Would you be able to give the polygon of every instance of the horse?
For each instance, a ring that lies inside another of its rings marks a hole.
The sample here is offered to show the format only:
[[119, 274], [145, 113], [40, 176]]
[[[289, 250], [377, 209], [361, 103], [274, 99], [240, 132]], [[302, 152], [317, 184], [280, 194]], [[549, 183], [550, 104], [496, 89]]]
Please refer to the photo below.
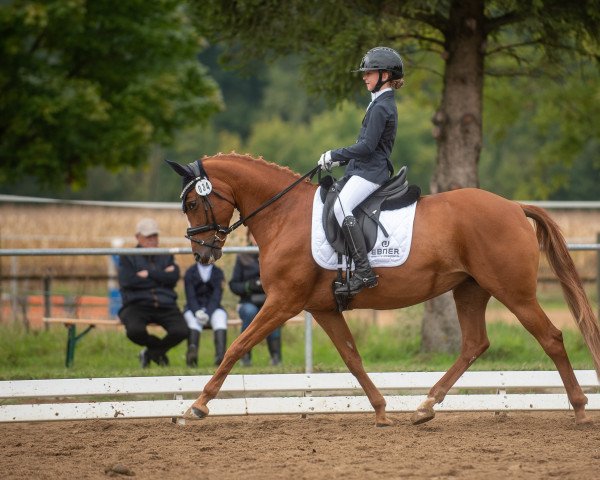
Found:
[[[563, 344], [561, 331], [552, 324], [536, 299], [537, 274], [540, 250], [544, 252], [561, 285], [568, 306], [591, 353], [596, 372], [600, 377], [600, 329], [558, 226], [542, 208], [511, 201], [481, 189], [465, 188], [420, 197], [416, 206], [410, 255], [401, 266], [374, 269], [380, 280], [377, 287], [364, 290], [353, 298], [350, 308], [387, 310], [412, 306], [452, 290], [462, 336], [460, 353], [451, 367], [431, 389], [411, 417], [413, 425], [434, 419], [434, 405], [442, 402], [450, 389], [471, 364], [488, 349], [490, 343], [486, 332], [485, 311], [491, 296], [503, 303], [540, 344], [558, 370], [578, 424], [591, 422], [585, 411], [587, 399], [577, 380]], [[288, 168], [258, 158], [233, 152], [205, 157], [186, 166], [168, 162], [183, 179], [182, 206], [190, 226], [187, 232], [196, 260], [204, 264], [215, 262], [222, 256], [221, 249], [232, 229], [244, 223], [256, 239], [261, 257], [261, 278], [266, 295], [266, 302], [250, 325], [229, 347], [222, 362], [185, 415], [189, 418], [203, 418], [209, 414], [208, 402], [216, 396], [226, 377], [239, 359], [274, 330], [304, 310], [310, 313], [332, 341], [348, 369], [357, 379], [373, 407], [376, 426], [387, 426], [393, 423], [386, 413], [386, 401], [366, 372], [352, 334], [343, 315], [338, 310], [331, 287], [337, 272], [318, 267], [311, 254], [311, 219], [313, 198], [318, 186]], [[235, 209], [240, 212], [240, 221], [229, 228]]]

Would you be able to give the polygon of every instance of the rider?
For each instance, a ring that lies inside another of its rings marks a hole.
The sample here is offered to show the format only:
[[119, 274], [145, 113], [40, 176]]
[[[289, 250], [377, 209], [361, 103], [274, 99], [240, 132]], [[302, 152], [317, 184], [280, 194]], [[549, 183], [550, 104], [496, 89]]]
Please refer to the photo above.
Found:
[[369, 262], [364, 238], [352, 211], [356, 207], [387, 180], [393, 170], [389, 159], [395, 139], [398, 119], [393, 89], [398, 89], [404, 84], [403, 63], [401, 57], [394, 49], [387, 47], [375, 47], [365, 54], [357, 71], [363, 72], [362, 77], [367, 89], [371, 92], [371, 102], [367, 109], [357, 141], [351, 146], [327, 151], [321, 155], [318, 164], [328, 170], [337, 165], [347, 165], [344, 178], [348, 178], [334, 205], [334, 212], [348, 245], [355, 264], [355, 271], [347, 286], [339, 287], [345, 292], [349, 291], [352, 296], [366, 287], [375, 287], [378, 282]]

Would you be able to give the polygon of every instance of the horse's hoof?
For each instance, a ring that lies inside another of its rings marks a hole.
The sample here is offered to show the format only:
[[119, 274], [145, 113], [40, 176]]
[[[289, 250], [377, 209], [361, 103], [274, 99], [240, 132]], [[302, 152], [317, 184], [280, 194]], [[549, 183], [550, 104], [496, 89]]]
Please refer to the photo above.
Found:
[[585, 414], [580, 415], [576, 414], [575, 417], [575, 421], [576, 425], [584, 425], [582, 426], [589, 425], [593, 425], [594, 423], [593, 419], [589, 417], [584, 413]]
[[185, 413], [183, 418], [192, 420], [205, 418], [208, 414], [208, 408], [205, 406], [198, 407], [192, 406]]
[[435, 416], [435, 411], [430, 408], [420, 408], [415, 411], [411, 417], [411, 421], [413, 425], [418, 425], [426, 422], [432, 420]]
[[377, 420], [376, 423], [376, 427], [388, 427], [393, 425], [394, 423], [393, 421], [387, 418], [382, 419], [384, 420]]

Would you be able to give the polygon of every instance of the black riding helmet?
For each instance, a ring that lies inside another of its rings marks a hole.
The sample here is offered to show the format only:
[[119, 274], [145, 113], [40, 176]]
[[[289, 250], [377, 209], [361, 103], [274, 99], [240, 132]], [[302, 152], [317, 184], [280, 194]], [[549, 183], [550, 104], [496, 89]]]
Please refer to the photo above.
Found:
[[364, 56], [358, 69], [353, 72], [358, 72], [371, 71], [375, 70], [379, 71], [379, 78], [378, 82], [373, 90], [374, 93], [378, 91], [384, 83], [382, 80], [382, 72], [387, 71], [391, 73], [391, 78], [387, 81], [400, 79], [404, 77], [402, 59], [396, 50], [388, 47], [375, 47], [367, 52]]

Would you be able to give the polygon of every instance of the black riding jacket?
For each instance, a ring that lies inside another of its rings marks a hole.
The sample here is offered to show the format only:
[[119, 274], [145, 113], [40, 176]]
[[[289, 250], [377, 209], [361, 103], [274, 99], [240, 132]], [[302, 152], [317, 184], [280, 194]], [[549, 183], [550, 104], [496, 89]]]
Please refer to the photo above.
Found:
[[372, 182], [380, 185], [389, 179], [391, 164], [389, 160], [395, 140], [398, 121], [398, 116], [393, 91], [385, 91], [374, 100], [366, 112], [357, 141], [352, 146], [331, 150], [331, 160], [341, 162], [341, 165], [347, 165], [344, 176], [357, 175]]

